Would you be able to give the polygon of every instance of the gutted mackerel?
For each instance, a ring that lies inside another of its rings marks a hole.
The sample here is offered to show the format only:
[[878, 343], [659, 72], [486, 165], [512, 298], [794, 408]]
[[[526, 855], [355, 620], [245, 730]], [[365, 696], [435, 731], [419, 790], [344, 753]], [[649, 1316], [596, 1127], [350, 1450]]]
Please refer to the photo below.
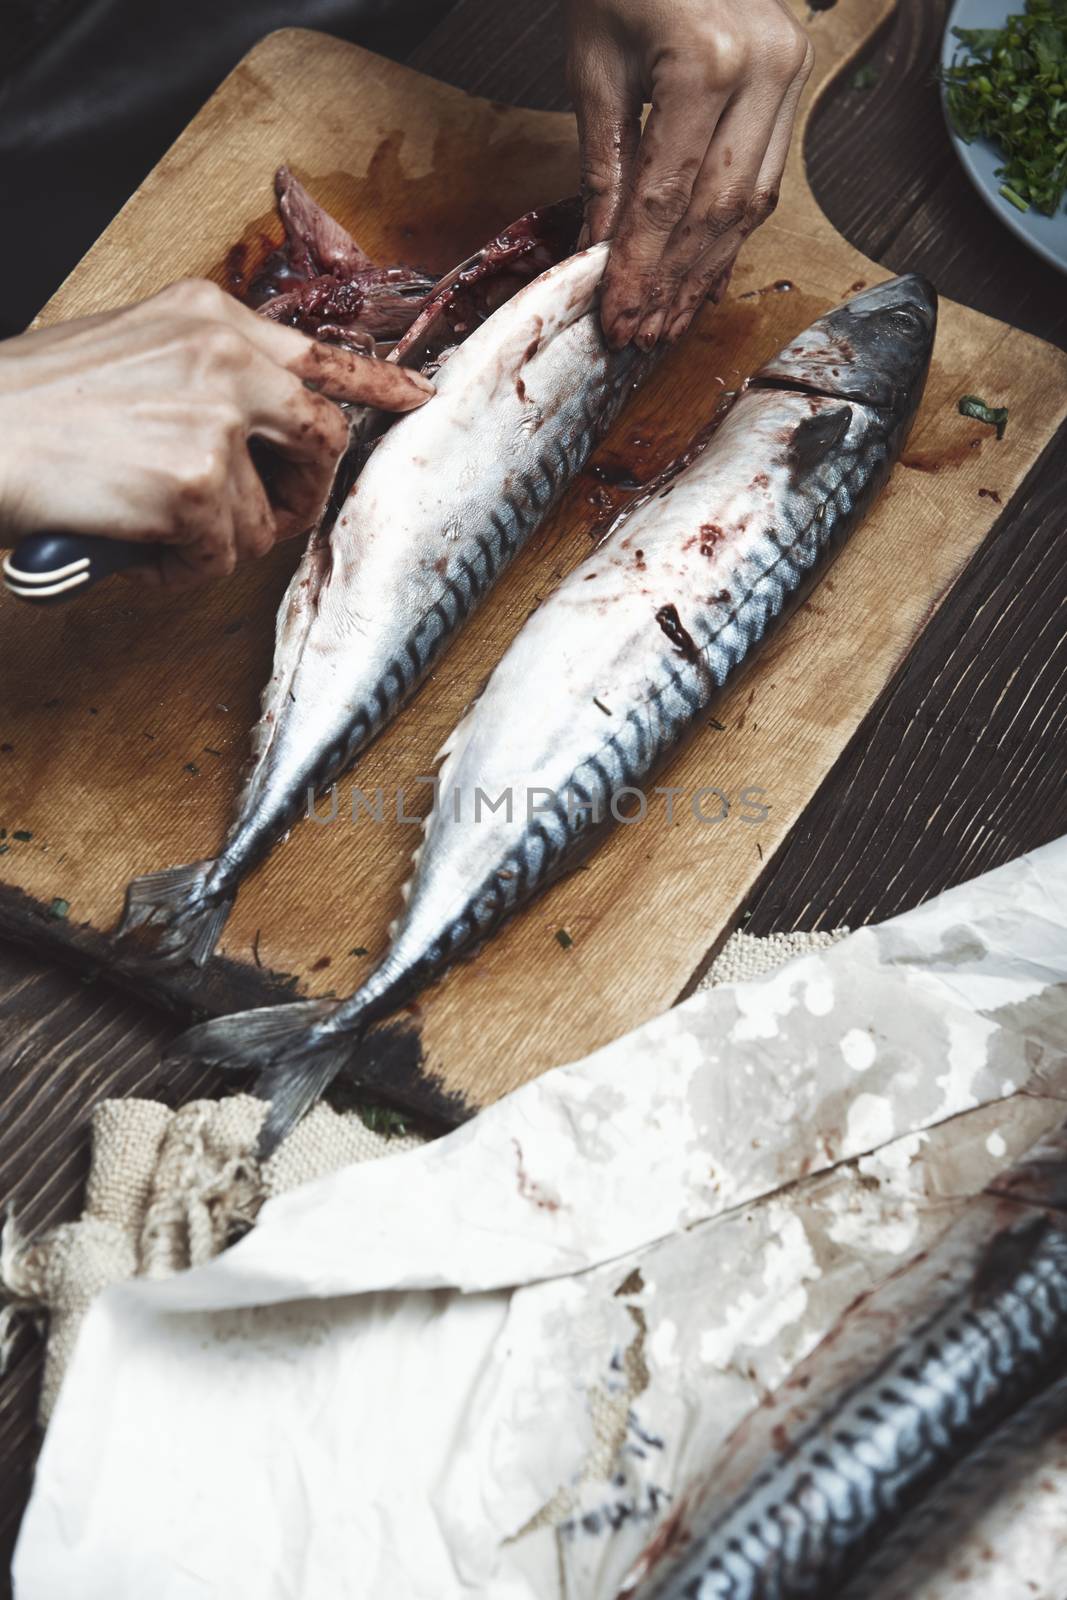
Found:
[[912, 275], [878, 286], [823, 317], [758, 373], [714, 431], [694, 443], [674, 474], [655, 484], [527, 622], [446, 745], [435, 807], [429, 819], [404, 910], [385, 958], [358, 992], [344, 1003], [310, 1002], [220, 1019], [185, 1034], [178, 1047], [202, 1059], [263, 1068], [259, 1091], [273, 1102], [262, 1137], [268, 1149], [309, 1106], [345, 1062], [368, 1024], [404, 1003], [578, 860], [611, 824], [613, 799], [641, 785], [703, 719], [706, 708], [863, 516], [898, 456], [922, 395], [936, 323], [936, 297], [927, 282]]
[[[436, 397], [386, 430], [360, 472], [345, 468], [347, 494], [332, 525], [312, 538], [279, 611], [273, 671], [253, 736], [253, 764], [230, 831], [217, 857], [138, 879], [129, 888], [122, 934], [148, 923], [162, 926], [155, 959], [204, 963], [213, 949], [242, 879], [289, 829], [313, 793], [335, 781], [402, 707], [586, 460], [642, 374], [650, 358], [632, 350], [609, 351], [601, 335], [597, 300], [607, 246], [571, 255], [581, 209], [570, 202], [528, 215], [445, 279], [398, 346], [394, 357], [436, 372]], [[541, 274], [514, 292], [531, 268]]]

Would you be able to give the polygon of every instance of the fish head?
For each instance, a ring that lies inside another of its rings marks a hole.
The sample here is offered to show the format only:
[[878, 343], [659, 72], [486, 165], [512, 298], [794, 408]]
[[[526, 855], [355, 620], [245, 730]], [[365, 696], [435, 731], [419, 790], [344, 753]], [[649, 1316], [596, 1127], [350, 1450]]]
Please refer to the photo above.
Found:
[[776, 355], [752, 380], [757, 386], [762, 382], [888, 409], [901, 416], [910, 416], [919, 405], [931, 356], [937, 320], [937, 293], [927, 279], [918, 274], [908, 274], [870, 288], [824, 315]]

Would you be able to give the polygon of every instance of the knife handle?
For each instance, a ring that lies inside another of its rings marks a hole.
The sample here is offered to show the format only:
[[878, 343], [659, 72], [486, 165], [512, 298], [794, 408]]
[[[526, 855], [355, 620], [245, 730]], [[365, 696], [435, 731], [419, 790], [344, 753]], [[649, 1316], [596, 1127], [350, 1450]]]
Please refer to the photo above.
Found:
[[3, 562], [4, 583], [9, 591], [21, 599], [40, 604], [69, 599], [96, 583], [125, 568], [150, 561], [157, 551], [157, 546], [136, 542], [65, 533], [39, 533], [22, 538]]

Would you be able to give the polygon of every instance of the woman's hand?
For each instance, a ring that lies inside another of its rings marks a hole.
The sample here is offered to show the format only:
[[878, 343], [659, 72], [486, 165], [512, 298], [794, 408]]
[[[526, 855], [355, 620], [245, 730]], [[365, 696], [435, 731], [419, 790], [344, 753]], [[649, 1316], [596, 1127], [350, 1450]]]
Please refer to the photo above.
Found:
[[[238, 561], [265, 553], [277, 541], [309, 530], [322, 512], [349, 430], [336, 399], [407, 411], [421, 404], [434, 390], [422, 376], [312, 340], [297, 331], [258, 317], [208, 281], [189, 280], [131, 307], [25, 334], [0, 344], [0, 545], [32, 531], [62, 531], [165, 544], [163, 559], [132, 571], [159, 574], [166, 581], [188, 583], [231, 573]], [[267, 492], [248, 451], [251, 437], [267, 441], [277, 461]]]
[[[781, 0], [566, 0], [569, 85], [577, 111], [589, 242], [614, 239], [601, 299], [605, 336], [616, 347], [635, 339], [644, 348], [679, 337], [706, 298], [720, 299], [741, 242], [774, 210], [801, 91], [813, 63], [810, 42]], [[652, 107], [642, 135], [640, 120], [645, 99]]]

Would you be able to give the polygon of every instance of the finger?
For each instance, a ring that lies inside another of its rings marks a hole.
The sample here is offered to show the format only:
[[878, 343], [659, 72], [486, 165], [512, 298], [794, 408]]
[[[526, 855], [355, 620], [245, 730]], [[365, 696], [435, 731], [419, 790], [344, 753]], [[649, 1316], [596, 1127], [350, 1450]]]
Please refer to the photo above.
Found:
[[230, 477], [230, 496], [236, 558], [240, 561], [257, 558], [270, 551], [278, 537], [276, 516], [262, 478], [255, 466], [247, 444], [243, 440], [235, 442]]
[[[227, 500], [215, 506], [209, 522], [205, 522], [187, 542], [165, 544], [159, 552], [154, 570], [165, 587], [190, 588], [232, 574], [237, 562], [231, 506]], [[153, 568], [140, 568], [146, 578], [153, 582]]]
[[780, 104], [744, 216], [734, 227], [712, 243], [705, 256], [696, 262], [678, 286], [666, 325], [668, 339], [673, 342], [684, 333], [696, 312], [718, 285], [721, 298], [738, 252], [747, 237], [771, 215], [776, 207], [785, 165], [792, 139], [799, 101], [811, 69], [813, 55], [808, 45], [801, 65]]
[[301, 332], [259, 316], [231, 299], [229, 303], [238, 317], [239, 328], [257, 350], [331, 399], [371, 405], [399, 413], [417, 408], [436, 392], [432, 383], [418, 372], [311, 338]]
[[679, 313], [676, 306], [671, 309], [670, 318], [665, 326], [664, 337], [668, 343], [675, 343], [687, 330], [698, 311], [707, 303], [718, 305], [725, 297], [732, 275], [736, 259], [735, 255], [725, 263], [714, 278], [702, 283], [698, 299]]
[[227, 406], [220, 412], [206, 407], [198, 420], [200, 426], [190, 425], [183, 438], [181, 467], [168, 475], [167, 508], [169, 513], [159, 535], [158, 569], [163, 583], [182, 588], [230, 575], [237, 564], [230, 487], [233, 443], [242, 433], [239, 412]]
[[623, 198], [631, 182], [635, 158], [641, 135], [642, 99], [639, 82], [628, 75], [622, 53], [609, 44], [599, 50], [584, 43], [572, 47], [568, 63], [568, 83], [577, 118], [585, 224], [578, 242], [580, 249], [601, 242], [612, 234]]
[[310, 530], [320, 519], [339, 463], [350, 441], [349, 424], [340, 409], [331, 401], [308, 389], [296, 376], [264, 358], [245, 374], [242, 404], [247, 421], [241, 439], [250, 434], [272, 446], [271, 463], [267, 493], [275, 521], [275, 539], [283, 539]]
[[242, 374], [239, 390], [239, 409], [244, 420], [241, 436], [256, 435], [266, 440], [282, 456], [299, 461], [323, 461], [335, 464], [349, 443], [349, 423], [338, 405], [306, 387], [298, 376], [261, 357]]
[[[292, 414], [285, 428], [274, 432], [263, 429], [263, 436], [276, 446], [277, 455], [271, 474], [269, 497], [275, 524], [274, 538], [280, 540], [304, 534], [317, 525], [324, 511], [339, 463], [349, 441], [347, 422], [330, 402], [303, 390], [292, 398]], [[342, 423], [340, 432], [334, 432], [331, 415]]]
[[421, 406], [436, 393], [433, 383], [417, 371], [404, 368], [397, 363], [346, 350], [338, 346], [308, 339], [304, 350], [286, 364], [289, 370], [328, 398], [374, 406], [393, 412], [406, 412]]
[[655, 98], [638, 149], [635, 178], [620, 213], [602, 290], [602, 319], [608, 343], [617, 348], [631, 340], [646, 309], [659, 303], [658, 271], [664, 248], [688, 208], [693, 187], [727, 97], [725, 88], [709, 92], [704, 74], [687, 66], [673, 69], [655, 89]]
[[723, 253], [717, 247], [729, 244], [750, 217], [757, 183], [779, 114], [782, 94], [756, 96], [743, 92], [731, 101], [720, 119], [693, 188], [689, 208], [668, 239], [657, 270], [662, 303], [647, 313], [635, 333], [636, 343], [651, 350], [671, 315], [679, 289], [701, 260], [717, 271]]

